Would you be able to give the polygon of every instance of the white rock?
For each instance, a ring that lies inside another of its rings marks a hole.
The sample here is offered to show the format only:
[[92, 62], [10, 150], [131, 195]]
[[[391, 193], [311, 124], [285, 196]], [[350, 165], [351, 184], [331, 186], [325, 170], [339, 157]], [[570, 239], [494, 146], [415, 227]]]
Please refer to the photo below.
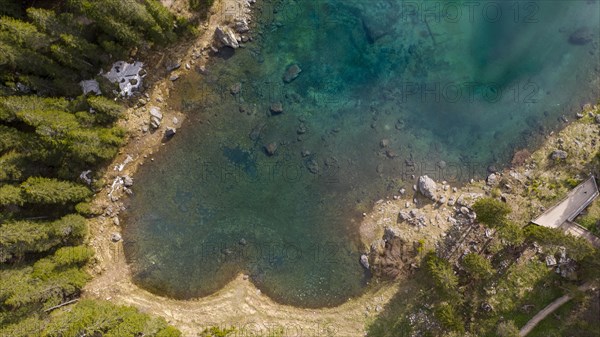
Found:
[[430, 199], [434, 199], [435, 197], [435, 192], [437, 187], [435, 181], [426, 175], [418, 177], [418, 189], [421, 194]]
[[369, 269], [370, 267], [369, 261], [367, 256], [366, 254], [362, 254], [360, 257], [360, 262], [361, 264], [364, 268]]
[[118, 233], [112, 233], [111, 236], [111, 241], [116, 242], [121, 241], [122, 239], [121, 235]]
[[239, 47], [238, 38], [231, 28], [230, 28], [226, 26], [224, 27], [218, 26], [215, 30], [215, 37], [219, 43], [223, 44], [222, 45], [230, 47], [235, 49]]

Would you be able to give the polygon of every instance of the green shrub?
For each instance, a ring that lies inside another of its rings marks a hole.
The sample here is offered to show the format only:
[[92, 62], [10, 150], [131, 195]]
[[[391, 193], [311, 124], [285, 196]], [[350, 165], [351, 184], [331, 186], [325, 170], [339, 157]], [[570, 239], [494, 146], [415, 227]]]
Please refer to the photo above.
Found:
[[483, 198], [476, 201], [472, 207], [475, 212], [477, 216], [478, 221], [482, 223], [491, 227], [495, 227], [505, 222], [506, 221], [506, 217], [511, 211], [510, 207], [505, 203], [493, 198]]
[[443, 302], [435, 309], [435, 315], [438, 320], [447, 331], [457, 332], [462, 333], [465, 331], [462, 319], [458, 313], [454, 306], [447, 302]]
[[495, 272], [489, 260], [478, 254], [470, 253], [462, 258], [461, 264], [467, 273], [471, 276], [473, 281], [483, 280], [487, 279], [492, 276]]
[[573, 178], [566, 178], [564, 182], [565, 185], [570, 188], [574, 188], [579, 185], [581, 181], [577, 179]]
[[525, 240], [525, 235], [523, 230], [520, 226], [515, 223], [510, 221], [507, 221], [501, 225], [497, 227], [497, 232], [500, 238], [510, 245], [514, 246], [518, 246], [522, 244]]
[[427, 270], [435, 287], [444, 295], [450, 297], [456, 297], [458, 294], [457, 290], [458, 284], [458, 278], [455, 274], [453, 269], [449, 262], [436, 256], [435, 253], [432, 252], [427, 254], [424, 261]]

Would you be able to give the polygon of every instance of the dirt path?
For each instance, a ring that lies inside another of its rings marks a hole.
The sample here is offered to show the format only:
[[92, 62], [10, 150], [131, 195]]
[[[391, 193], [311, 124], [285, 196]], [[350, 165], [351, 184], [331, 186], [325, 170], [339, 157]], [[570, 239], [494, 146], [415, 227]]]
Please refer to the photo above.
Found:
[[[572, 295], [564, 295], [551, 303], [543, 309], [536, 314], [531, 320], [527, 322], [519, 332], [520, 336], [525, 336], [531, 332], [536, 326], [550, 314], [572, 299]], [[593, 284], [589, 283], [589, 282], [577, 288], [581, 291], [585, 291], [591, 288]]]

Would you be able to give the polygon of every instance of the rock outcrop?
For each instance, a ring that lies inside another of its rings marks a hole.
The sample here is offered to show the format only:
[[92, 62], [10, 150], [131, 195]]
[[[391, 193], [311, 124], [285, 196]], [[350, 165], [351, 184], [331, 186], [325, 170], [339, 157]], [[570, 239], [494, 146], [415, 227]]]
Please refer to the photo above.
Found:
[[431, 200], [435, 200], [435, 194], [437, 187], [437, 186], [434, 180], [430, 178], [426, 175], [418, 177], [418, 185], [417, 183], [418, 190], [422, 195]]
[[156, 107], [151, 107], [150, 110], [150, 125], [153, 129], [157, 129], [160, 127], [163, 116], [160, 110], [160, 108]]
[[555, 161], [563, 160], [567, 159], [568, 155], [567, 152], [566, 152], [562, 150], [554, 150], [551, 155], [551, 159]]
[[239, 48], [238, 36], [235, 33], [231, 28], [226, 26], [224, 27], [218, 26], [215, 30], [214, 36], [216, 40], [221, 46], [225, 46], [230, 47], [235, 49]]

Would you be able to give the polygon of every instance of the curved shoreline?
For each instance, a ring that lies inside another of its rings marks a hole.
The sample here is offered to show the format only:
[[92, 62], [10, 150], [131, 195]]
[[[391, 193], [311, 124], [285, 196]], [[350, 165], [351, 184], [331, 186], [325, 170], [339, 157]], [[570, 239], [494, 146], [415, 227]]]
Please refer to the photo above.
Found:
[[[192, 300], [173, 300], [153, 294], [133, 284], [130, 271], [124, 257], [122, 241], [111, 243], [111, 233], [120, 231], [118, 224], [118, 211], [123, 203], [111, 201], [107, 193], [112, 182], [119, 177], [133, 175], [139, 166], [157, 150], [162, 142], [165, 126], [179, 127], [186, 118], [182, 113], [172, 110], [164, 103], [172, 87], [172, 82], [168, 77], [157, 82], [148, 90], [149, 100], [153, 105], [162, 107], [164, 125], [153, 133], [144, 133], [141, 126], [149, 120], [148, 113], [141, 108], [132, 108], [127, 111], [127, 119], [119, 122], [131, 133], [127, 144], [107, 169], [105, 176], [107, 187], [100, 192], [94, 201], [95, 205], [105, 208], [105, 216], [90, 219], [90, 245], [95, 249], [97, 263], [91, 267], [94, 278], [84, 289], [83, 296], [110, 300], [117, 303], [136, 306], [143, 311], [161, 316], [182, 330], [185, 336], [197, 333], [210, 326], [233, 326], [251, 331], [267, 332], [277, 326], [292, 329], [300, 328], [304, 331], [327, 331], [328, 327], [332, 328], [337, 336], [364, 336], [366, 324], [401, 288], [401, 282], [373, 286], [362, 295], [334, 308], [306, 309], [280, 304], [267, 297], [242, 275], [238, 275], [234, 280], [212, 295]], [[452, 207], [439, 207], [429, 202], [417, 205], [406, 206], [412, 199], [409, 192], [405, 197], [377, 202], [365, 217], [360, 228], [362, 240], [366, 247], [382, 236], [386, 227], [391, 226], [406, 231], [405, 240], [410, 241], [425, 240], [427, 246], [432, 248], [451, 224], [442, 217], [451, 216], [456, 210]], [[217, 0], [213, 6], [211, 17], [204, 32], [184, 53], [182, 64], [190, 63], [194, 66], [202, 66], [207, 60], [206, 56], [193, 61], [192, 55], [209, 45], [215, 28], [222, 23], [223, 18], [216, 15], [228, 2], [238, 3], [234, 0]], [[407, 208], [417, 208], [436, 221], [424, 229], [396, 223], [398, 211]], [[485, 181], [478, 181], [457, 189], [456, 195], [484, 194], [489, 192]], [[543, 162], [544, 154], [559, 135], [553, 135], [534, 154], [535, 160]], [[541, 205], [533, 203], [522, 212], [515, 212], [520, 216]], [[581, 123], [563, 130], [582, 132]], [[129, 155], [132, 159], [119, 171], [110, 170], [126, 162]], [[522, 175], [531, 168], [523, 166], [514, 171]], [[184, 66], [177, 72], [195, 71]], [[174, 116], [178, 119], [177, 125], [170, 125]], [[508, 176], [512, 170], [507, 170], [502, 174]], [[443, 219], [437, 222], [436, 214]], [[109, 205], [113, 211], [107, 212]], [[583, 142], [589, 146], [590, 142]]]

